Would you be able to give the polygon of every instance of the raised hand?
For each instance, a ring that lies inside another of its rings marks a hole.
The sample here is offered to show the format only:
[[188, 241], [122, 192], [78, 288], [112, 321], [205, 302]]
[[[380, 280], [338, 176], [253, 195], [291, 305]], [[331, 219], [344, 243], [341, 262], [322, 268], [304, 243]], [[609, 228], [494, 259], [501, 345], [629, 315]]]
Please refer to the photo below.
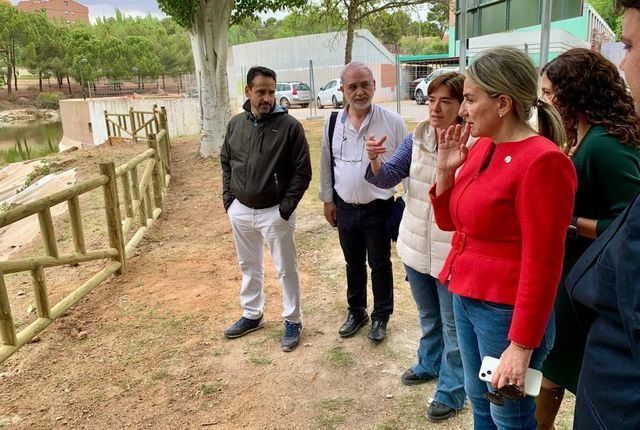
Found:
[[386, 135], [381, 138], [382, 139], [377, 140], [374, 134], [370, 134], [368, 138], [366, 145], [366, 149], [369, 160], [375, 160], [381, 154], [386, 153], [386, 147], [384, 144], [387, 139]]
[[451, 173], [456, 171], [464, 162], [468, 154], [468, 149], [466, 146], [470, 133], [470, 125], [466, 124], [463, 128], [460, 124], [450, 126], [447, 130], [440, 130], [437, 157], [437, 169]]

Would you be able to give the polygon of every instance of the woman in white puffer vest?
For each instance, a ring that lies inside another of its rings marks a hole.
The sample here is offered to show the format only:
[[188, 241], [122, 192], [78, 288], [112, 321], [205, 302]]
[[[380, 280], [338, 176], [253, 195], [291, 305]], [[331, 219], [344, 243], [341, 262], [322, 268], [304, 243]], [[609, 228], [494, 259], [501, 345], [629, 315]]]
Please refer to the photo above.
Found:
[[387, 163], [382, 163], [378, 155], [385, 152], [384, 137], [378, 140], [371, 135], [366, 147], [370, 161], [365, 178], [369, 182], [381, 188], [391, 188], [407, 178], [404, 199], [406, 204], [399, 230], [397, 253], [404, 264], [411, 290], [418, 309], [422, 335], [417, 353], [417, 364], [403, 373], [401, 380], [405, 385], [413, 385], [439, 378], [435, 395], [425, 415], [430, 421], [442, 421], [452, 416], [464, 406], [465, 398], [463, 370], [456, 335], [451, 293], [438, 281], [437, 277], [450, 250], [452, 233], [440, 230], [435, 222], [428, 193], [435, 181], [436, 173], [436, 157], [439, 131], [447, 129], [450, 125], [461, 122], [458, 111], [462, 102], [464, 76], [455, 72], [442, 74], [432, 81], [428, 87], [429, 117], [417, 125], [413, 133], [404, 140]]

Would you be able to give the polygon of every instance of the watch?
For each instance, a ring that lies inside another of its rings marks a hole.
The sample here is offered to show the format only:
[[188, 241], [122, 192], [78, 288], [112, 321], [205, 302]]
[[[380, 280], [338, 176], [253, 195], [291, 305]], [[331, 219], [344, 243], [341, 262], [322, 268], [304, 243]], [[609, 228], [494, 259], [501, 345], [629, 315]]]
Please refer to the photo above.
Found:
[[568, 227], [567, 236], [568, 239], [576, 239], [578, 236], [578, 232], [577, 221], [578, 217], [574, 216], [572, 216], [571, 221]]

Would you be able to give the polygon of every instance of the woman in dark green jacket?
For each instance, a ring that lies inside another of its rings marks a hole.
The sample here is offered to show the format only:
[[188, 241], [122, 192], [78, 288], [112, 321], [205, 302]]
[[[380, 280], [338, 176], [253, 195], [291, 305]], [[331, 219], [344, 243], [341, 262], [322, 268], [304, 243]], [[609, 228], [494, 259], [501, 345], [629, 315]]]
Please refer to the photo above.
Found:
[[627, 93], [624, 81], [613, 64], [598, 53], [587, 49], [577, 48], [564, 53], [542, 68], [541, 88], [543, 97], [557, 108], [561, 115], [569, 138], [565, 151], [572, 159], [578, 176], [578, 189], [576, 194], [574, 214], [567, 236], [563, 275], [555, 303], [556, 333], [554, 347], [544, 364], [543, 390], [537, 400], [538, 430], [551, 429], [563, 396], [565, 388], [575, 393], [581, 365], [587, 327], [581, 326], [564, 287], [564, 279], [579, 257], [627, 206], [640, 188], [640, 125], [631, 95]]

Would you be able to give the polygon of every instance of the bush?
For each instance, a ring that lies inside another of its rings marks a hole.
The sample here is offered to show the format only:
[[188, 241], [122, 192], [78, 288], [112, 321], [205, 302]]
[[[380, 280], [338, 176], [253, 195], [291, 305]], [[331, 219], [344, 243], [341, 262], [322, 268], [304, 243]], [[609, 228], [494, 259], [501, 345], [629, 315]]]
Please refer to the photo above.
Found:
[[43, 109], [59, 109], [59, 100], [60, 100], [66, 97], [63, 93], [59, 92], [44, 92], [39, 94], [36, 100], [36, 107]]

